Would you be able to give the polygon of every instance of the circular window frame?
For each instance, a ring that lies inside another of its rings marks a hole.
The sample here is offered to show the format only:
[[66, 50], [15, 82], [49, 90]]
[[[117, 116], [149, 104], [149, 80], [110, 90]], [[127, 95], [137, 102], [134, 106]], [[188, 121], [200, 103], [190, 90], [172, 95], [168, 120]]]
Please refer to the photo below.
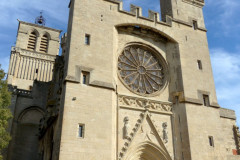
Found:
[[[118, 77], [123, 85], [131, 92], [138, 95], [145, 97], [150, 97], [159, 96], [165, 89], [169, 82], [169, 72], [168, 65], [166, 61], [161, 54], [161, 53], [154, 48], [148, 45], [142, 43], [138, 43], [134, 42], [136, 43], [129, 43], [123, 47], [123, 48], [119, 54], [118, 52], [117, 65], [117, 71]], [[118, 65], [119, 63], [119, 58], [123, 53], [126, 48], [132, 46], [136, 46], [143, 49], [150, 51], [150, 52], [155, 58], [158, 62], [163, 68], [164, 79], [163, 80], [163, 84], [158, 91], [156, 91], [150, 94], [143, 93], [137, 92], [139, 91], [134, 91], [124, 80], [120, 74], [120, 70]]]

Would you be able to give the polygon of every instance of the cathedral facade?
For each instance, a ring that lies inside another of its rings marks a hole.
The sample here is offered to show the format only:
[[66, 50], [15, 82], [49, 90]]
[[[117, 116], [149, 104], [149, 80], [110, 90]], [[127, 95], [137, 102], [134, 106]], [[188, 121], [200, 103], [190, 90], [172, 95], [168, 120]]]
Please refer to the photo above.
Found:
[[142, 8], [132, 5], [130, 11], [123, 10], [123, 2], [116, 0], [71, 0], [69, 4], [69, 12], [68, 31], [61, 38], [62, 54], [58, 56], [61, 30], [59, 30], [35, 24], [19, 21], [18, 33], [16, 46], [12, 48], [8, 76], [8, 81], [12, 95], [12, 103], [10, 107], [14, 115], [10, 125], [10, 130], [12, 138], [5, 157], [9, 160], [129, 160], [235, 160], [240, 159], [240, 134], [236, 122], [236, 116], [234, 111], [222, 108], [218, 105], [212, 72], [203, 13], [204, 0], [161, 0], [161, 15], [157, 12], [149, 10], [149, 17], [142, 16]]

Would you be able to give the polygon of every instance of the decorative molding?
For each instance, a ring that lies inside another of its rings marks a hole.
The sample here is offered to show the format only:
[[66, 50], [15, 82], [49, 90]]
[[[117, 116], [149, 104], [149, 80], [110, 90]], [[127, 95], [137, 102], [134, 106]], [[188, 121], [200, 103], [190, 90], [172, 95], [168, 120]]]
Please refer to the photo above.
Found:
[[12, 93], [10, 94], [15, 95], [29, 98], [33, 98], [32, 95], [32, 91], [20, 89], [17, 88], [17, 86], [8, 85], [8, 90]]
[[146, 113], [142, 113], [141, 112], [140, 117], [137, 121], [137, 122], [132, 130], [132, 131], [126, 139], [127, 140], [125, 144], [124, 142], [124, 146], [119, 154], [119, 156], [118, 160], [122, 160], [124, 156], [125, 155], [127, 150], [132, 142], [132, 141], [134, 138], [142, 123], [145, 118], [146, 117], [148, 112], [144, 112]]
[[12, 53], [19, 53], [21, 57], [22, 56], [29, 57], [37, 59], [45, 60], [54, 62], [56, 58], [56, 56], [52, 55], [39, 53], [35, 51], [30, 51], [23, 49], [22, 49], [18, 47], [12, 47], [11, 50]]
[[136, 109], [145, 110], [149, 110], [151, 112], [159, 112], [161, 113], [172, 114], [172, 103], [166, 102], [157, 101], [153, 100], [146, 99], [134, 97], [129, 96], [119, 95], [118, 98], [118, 103], [121, 108]]
[[169, 41], [177, 42], [174, 40], [170, 37], [166, 35], [165, 35], [162, 33], [155, 31], [152, 29], [147, 28], [143, 26], [139, 26], [139, 28], [135, 26], [131, 25], [127, 25], [129, 26], [117, 26], [119, 31], [120, 31], [120, 33], [128, 34], [132, 34], [137, 35], [143, 37], [147, 37], [153, 39], [155, 41], [160, 41], [166, 43]]
[[32, 92], [27, 90], [17, 89], [16, 94], [22, 96], [26, 97], [30, 97], [31, 99], [32, 95]]

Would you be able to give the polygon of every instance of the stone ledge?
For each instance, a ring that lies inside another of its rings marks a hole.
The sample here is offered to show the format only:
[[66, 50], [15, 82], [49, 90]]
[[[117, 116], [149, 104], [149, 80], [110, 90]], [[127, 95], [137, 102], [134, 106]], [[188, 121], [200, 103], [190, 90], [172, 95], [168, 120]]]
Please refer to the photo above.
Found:
[[234, 110], [232, 110], [224, 108], [220, 108], [219, 113], [220, 113], [220, 117], [223, 118], [231, 119], [236, 120], [236, 115]]
[[18, 19], [19, 23], [26, 24], [28, 25], [37, 27], [50, 30], [55, 31], [60, 33], [63, 31], [61, 30], [60, 30], [48, 27], [43, 26], [36, 24], [26, 22], [19, 20]]
[[111, 89], [115, 91], [115, 86], [114, 88], [113, 84], [105, 82], [99, 81], [94, 81], [92, 82], [88, 85], [93, 86], [109, 89]]
[[[194, 98], [186, 97], [184, 94], [184, 92], [175, 92], [172, 94], [173, 96], [173, 101], [174, 99], [173, 103], [176, 103], [176, 99], [174, 97], [178, 97], [180, 99], [178, 99], [180, 103], [188, 103], [192, 104], [203, 105], [203, 100], [198, 99]], [[218, 108], [220, 108], [219, 104], [216, 102], [211, 102], [209, 107]], [[201, 92], [203, 92], [202, 90]]]

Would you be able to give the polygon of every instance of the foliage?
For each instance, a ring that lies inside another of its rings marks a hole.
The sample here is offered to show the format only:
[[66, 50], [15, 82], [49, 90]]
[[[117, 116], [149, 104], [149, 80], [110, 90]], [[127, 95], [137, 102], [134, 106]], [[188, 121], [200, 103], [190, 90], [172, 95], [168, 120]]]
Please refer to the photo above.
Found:
[[3, 70], [2, 68], [1, 70], [1, 64], [0, 67], [0, 160], [2, 160], [2, 153], [3, 149], [7, 147], [10, 140], [11, 139], [9, 133], [7, 132], [8, 124], [9, 120], [13, 117], [12, 116], [10, 109], [8, 108], [11, 102], [11, 95], [9, 91], [8, 90], [7, 82], [5, 78], [5, 74]]

